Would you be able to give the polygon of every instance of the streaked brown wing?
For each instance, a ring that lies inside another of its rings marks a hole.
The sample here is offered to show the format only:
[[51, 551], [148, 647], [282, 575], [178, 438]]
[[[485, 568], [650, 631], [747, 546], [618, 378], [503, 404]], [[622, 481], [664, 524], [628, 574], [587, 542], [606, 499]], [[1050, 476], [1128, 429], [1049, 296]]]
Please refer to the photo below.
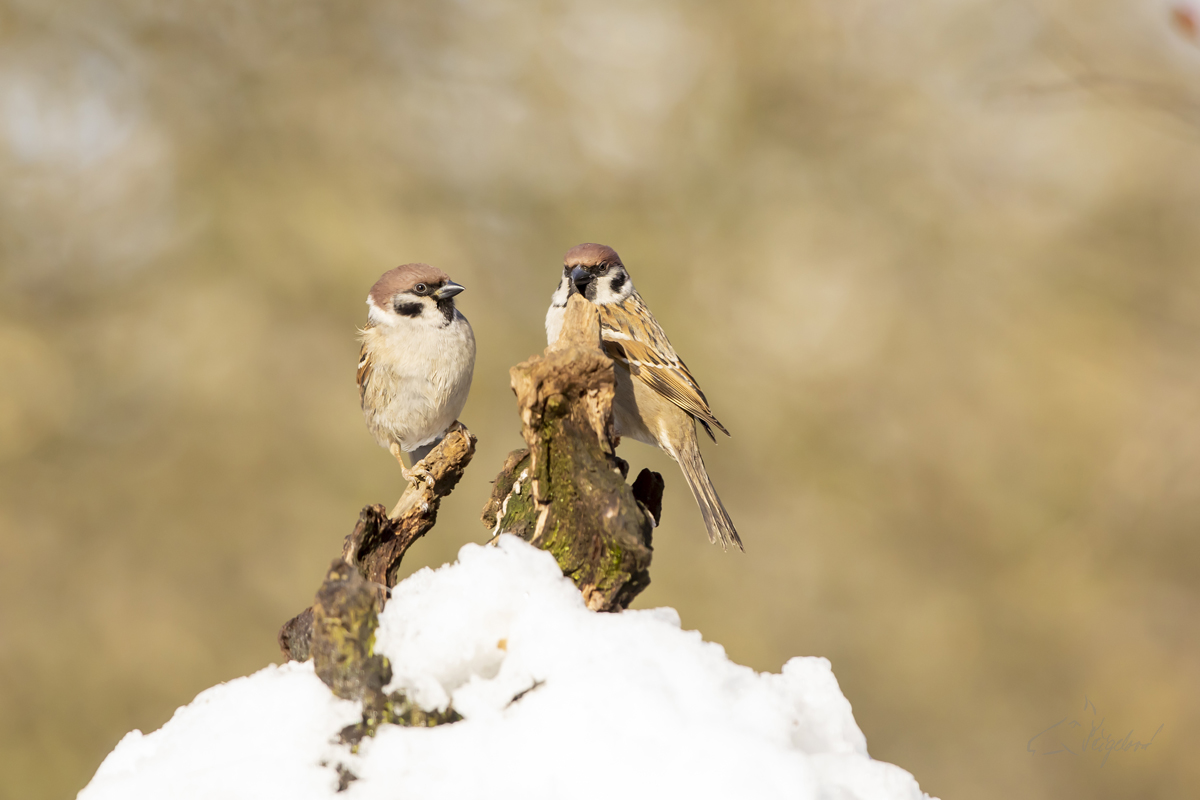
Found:
[[360, 351], [360, 359], [358, 363], [356, 378], [360, 396], [360, 403], [363, 402], [367, 383], [370, 377], [371, 367], [371, 363], [368, 356], [366, 344], [364, 343]]
[[711, 424], [729, 436], [728, 431], [714, 416], [702, 391], [683, 361], [678, 357], [661, 328], [636, 293], [622, 303], [599, 306], [601, 313], [601, 323], [606, 353], [611, 357], [628, 365], [632, 374], [651, 388], [690, 414], [706, 427]]

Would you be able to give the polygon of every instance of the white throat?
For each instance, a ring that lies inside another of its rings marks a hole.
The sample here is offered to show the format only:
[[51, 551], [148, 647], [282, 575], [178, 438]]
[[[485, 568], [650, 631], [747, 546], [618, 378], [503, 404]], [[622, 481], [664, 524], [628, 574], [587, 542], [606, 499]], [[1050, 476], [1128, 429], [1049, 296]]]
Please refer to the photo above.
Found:
[[552, 301], [547, 313], [545, 325], [548, 345], [553, 346], [559, 338], [565, 315], [565, 309], [571, 290], [570, 276], [564, 274], [561, 281], [552, 296]]

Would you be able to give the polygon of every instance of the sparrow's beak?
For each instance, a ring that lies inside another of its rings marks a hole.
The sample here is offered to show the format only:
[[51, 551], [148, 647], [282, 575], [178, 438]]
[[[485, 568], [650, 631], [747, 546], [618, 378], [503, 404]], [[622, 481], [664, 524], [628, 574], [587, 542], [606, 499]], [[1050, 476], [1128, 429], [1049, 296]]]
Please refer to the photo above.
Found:
[[593, 280], [593, 276], [586, 270], [582, 267], [576, 266], [571, 273], [571, 279], [577, 290], [581, 295], [586, 295], [586, 290], [588, 286]]
[[465, 290], [465, 287], [451, 280], [447, 280], [445, 284], [435, 292], [433, 296], [439, 301], [451, 298], [459, 294]]

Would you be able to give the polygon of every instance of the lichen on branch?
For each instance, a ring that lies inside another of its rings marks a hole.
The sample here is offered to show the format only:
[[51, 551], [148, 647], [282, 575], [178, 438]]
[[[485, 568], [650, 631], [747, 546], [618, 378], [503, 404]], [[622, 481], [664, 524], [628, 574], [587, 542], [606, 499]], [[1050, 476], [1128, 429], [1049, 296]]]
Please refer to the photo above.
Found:
[[[313, 659], [315, 672], [336, 696], [362, 702], [362, 720], [341, 730], [340, 740], [356, 750], [363, 737], [374, 736], [380, 724], [426, 727], [462, 719], [454, 710], [426, 712], [401, 692], [384, 693], [393, 673], [387, 659], [373, 651], [379, 615], [396, 580], [398, 569], [406, 550], [434, 526], [441, 499], [454, 489], [475, 452], [476, 438], [457, 421], [437, 446], [419, 463], [421, 478], [408, 486], [390, 516], [382, 504], [363, 508], [353, 531], [344, 540], [341, 557], [333, 562], [311, 606], [283, 625], [277, 638], [282, 652], [290, 661]], [[355, 776], [339, 764], [339, 785], [344, 789]]]
[[615, 453], [616, 438], [612, 414], [615, 385], [613, 362], [602, 351], [598, 315], [594, 307], [578, 296], [570, 299], [558, 343], [510, 370], [528, 450], [511, 453], [495, 484], [482, 518], [494, 534], [512, 533], [553, 554], [563, 571], [579, 587], [589, 608], [606, 611], [621, 610], [648, 584], [652, 533], [661, 507], [661, 477], [644, 470], [639, 480], [644, 496], [640, 498], [625, 481], [628, 467]]

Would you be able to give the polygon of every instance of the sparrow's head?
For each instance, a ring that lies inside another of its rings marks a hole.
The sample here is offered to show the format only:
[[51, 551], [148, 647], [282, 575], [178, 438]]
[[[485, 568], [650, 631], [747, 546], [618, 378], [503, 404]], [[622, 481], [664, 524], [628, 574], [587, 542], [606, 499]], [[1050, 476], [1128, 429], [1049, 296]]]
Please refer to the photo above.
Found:
[[568, 283], [571, 293], [577, 292], [593, 303], [601, 305], [621, 302], [633, 294], [633, 284], [616, 251], [606, 245], [586, 243], [571, 248], [564, 257], [564, 282]]
[[455, 315], [454, 297], [463, 291], [464, 287], [454, 282], [441, 270], [424, 263], [412, 263], [395, 268], [383, 274], [370, 290], [367, 300], [370, 322], [383, 325], [394, 325], [405, 321], [437, 327], [443, 327], [451, 322]]

